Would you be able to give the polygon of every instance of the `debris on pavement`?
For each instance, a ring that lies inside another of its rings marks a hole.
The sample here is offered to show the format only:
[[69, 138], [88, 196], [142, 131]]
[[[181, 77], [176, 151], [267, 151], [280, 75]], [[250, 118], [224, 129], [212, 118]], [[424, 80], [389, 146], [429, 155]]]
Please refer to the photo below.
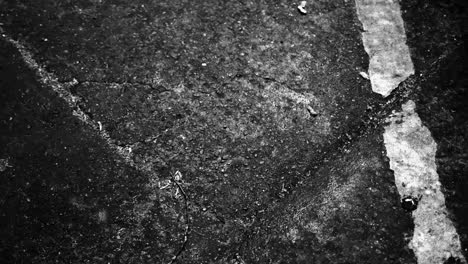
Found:
[[307, 3], [306, 1], [301, 1], [299, 5], [298, 4], [298, 9], [300, 13], [304, 15], [307, 14], [307, 9], [306, 11], [305, 7]]
[[358, 73], [360, 74], [360, 76], [365, 79], [369, 80], [370, 79], [368, 74], [366, 72], [362, 71]]
[[101, 211], [100, 209], [97, 215], [98, 224], [99, 223], [106, 223], [108, 220], [108, 213], [106, 209], [102, 209]]
[[178, 258], [186, 248], [189, 236], [191, 231], [190, 226], [190, 218], [188, 209], [189, 205], [189, 198], [179, 182], [181, 181], [182, 177], [182, 176], [181, 172], [177, 170], [173, 175], [173, 181], [177, 187], [177, 189], [182, 195], [184, 200], [185, 208], [184, 210], [185, 224], [184, 234], [182, 244], [176, 254], [172, 257], [170, 262], [171, 264], [176, 262]]
[[406, 196], [408, 197], [404, 197], [401, 201], [402, 208], [406, 209], [405, 210], [410, 212], [415, 210], [417, 207], [418, 203], [418, 199], [410, 196]]
[[307, 110], [312, 117], [314, 117], [318, 115], [318, 114], [312, 107], [308, 105], [307, 108]]
[[1, 172], [5, 171], [8, 167], [12, 167], [10, 163], [9, 165], [9, 159], [7, 158], [5, 159], [0, 159], [0, 172]]

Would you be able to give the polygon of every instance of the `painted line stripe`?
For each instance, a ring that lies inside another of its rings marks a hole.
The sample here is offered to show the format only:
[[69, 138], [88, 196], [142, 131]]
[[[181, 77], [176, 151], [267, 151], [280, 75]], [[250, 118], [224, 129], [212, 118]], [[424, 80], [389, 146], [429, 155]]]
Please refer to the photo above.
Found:
[[419, 199], [418, 207], [413, 213], [415, 227], [413, 237], [409, 245], [416, 255], [419, 264], [441, 264], [451, 257], [459, 259], [463, 263], [467, 263], [462, 254], [459, 237], [453, 224], [447, 216], [447, 212], [444, 195], [441, 191], [435, 160], [437, 146], [428, 128], [423, 125], [415, 110], [415, 103], [410, 100], [402, 106], [402, 112], [394, 113], [386, 120], [390, 123], [385, 127], [384, 142], [390, 162], [390, 167], [394, 172], [396, 186], [402, 197], [410, 196]]
[[[402, 106], [402, 112], [391, 115], [388, 119], [389, 125], [385, 126], [384, 141], [390, 163], [390, 167], [394, 172], [395, 182], [401, 198], [410, 197], [418, 201], [418, 205], [413, 214], [415, 227], [413, 237], [409, 245], [416, 255], [419, 264], [441, 264], [451, 257], [459, 259], [463, 263], [467, 263], [462, 254], [459, 237], [453, 224], [447, 216], [447, 210], [445, 206], [445, 199], [441, 189], [435, 161], [437, 146], [428, 129], [423, 125], [415, 110], [415, 105], [414, 101], [409, 101]], [[370, 58], [369, 67], [369, 76], [373, 91], [385, 97], [403, 81], [415, 72], [406, 41], [404, 25], [398, 1], [394, 0], [355, 0], [358, 17], [362, 24], [364, 31], [362, 35], [364, 47]]]
[[401, 16], [400, 7], [397, 0], [356, 0], [357, 15], [363, 26], [364, 32], [362, 33], [363, 45], [370, 59], [368, 73], [373, 91], [380, 94], [385, 97], [403, 81], [408, 77], [414, 73], [414, 67], [412, 63], [408, 46], [406, 44], [406, 38], [403, 20]]

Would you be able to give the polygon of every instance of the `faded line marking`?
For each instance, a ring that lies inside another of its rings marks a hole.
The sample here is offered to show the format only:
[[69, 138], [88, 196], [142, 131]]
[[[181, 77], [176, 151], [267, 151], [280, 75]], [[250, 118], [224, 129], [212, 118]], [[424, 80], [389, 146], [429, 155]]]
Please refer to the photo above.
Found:
[[58, 78], [53, 74], [48, 72], [35, 61], [32, 54], [19, 42], [2, 33], [2, 37], [16, 48], [20, 54], [23, 60], [29, 68], [35, 72], [38, 77], [39, 82], [46, 87], [50, 87], [61, 98], [66, 102], [73, 111], [72, 114], [85, 124], [92, 128], [106, 141], [108, 146], [122, 158], [124, 159], [126, 163], [137, 170], [147, 172], [134, 163], [132, 159], [131, 147], [124, 147], [118, 146], [103, 127], [101, 122], [92, 120], [78, 105], [80, 98], [73, 95], [68, 88], [77, 84], [77, 80], [64, 84], [58, 81]]
[[402, 106], [402, 112], [392, 114], [387, 120], [389, 124], [385, 127], [384, 138], [385, 145], [390, 162], [390, 167], [394, 172], [397, 189], [402, 197], [410, 196], [419, 198], [419, 203], [417, 208], [413, 213], [415, 227], [414, 234], [409, 246], [414, 252], [420, 264], [441, 264], [451, 257], [459, 259], [462, 263], [466, 263], [461, 248], [459, 237], [453, 224], [447, 216], [447, 212], [444, 195], [441, 191], [435, 160], [437, 146], [428, 129], [422, 124], [421, 120], [415, 111], [415, 103], [410, 100]]
[[[81, 110], [77, 103], [80, 98], [72, 94], [68, 88], [78, 83], [74, 80], [72, 83], [62, 84], [54, 74], [48, 72], [35, 61], [31, 53], [19, 42], [4, 34], [0, 35], [8, 42], [12, 44], [19, 52], [23, 60], [30, 69], [34, 71], [39, 78], [39, 82], [46, 87], [49, 87], [73, 109], [73, 115], [77, 117], [80, 121], [89, 126], [104, 139], [109, 147], [123, 159], [126, 163], [128, 165], [147, 176], [151, 181], [153, 173], [150, 168], [146, 168], [135, 163], [132, 158], [133, 155], [131, 147], [122, 147], [115, 144], [115, 140], [112, 139], [109, 134], [104, 128], [101, 122], [92, 120], [85, 112]], [[177, 187], [183, 194], [185, 206], [185, 218], [186, 218], [183, 243], [175, 255], [171, 259], [169, 263], [174, 263], [185, 249], [191, 231], [190, 226], [190, 220], [188, 210], [188, 204], [189, 202], [187, 194], [173, 176], [173, 179]], [[99, 221], [107, 221], [108, 216], [106, 211], [100, 211], [98, 214]]]
[[373, 91], [386, 97], [403, 81], [408, 77], [414, 73], [414, 68], [412, 63], [408, 46], [406, 44], [406, 38], [403, 20], [401, 16], [400, 7], [397, 0], [376, 0], [372, 1], [366, 0], [355, 0], [358, 17], [363, 26], [364, 32], [362, 33], [363, 45], [370, 58], [369, 65], [369, 76]]

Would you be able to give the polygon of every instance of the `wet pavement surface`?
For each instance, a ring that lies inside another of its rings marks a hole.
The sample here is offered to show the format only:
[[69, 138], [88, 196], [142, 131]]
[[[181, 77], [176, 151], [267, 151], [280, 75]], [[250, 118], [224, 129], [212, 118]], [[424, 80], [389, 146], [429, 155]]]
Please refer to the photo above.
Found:
[[[288, 1], [164, 1], [1, 1], [0, 77], [0, 263], [266, 263], [416, 263], [414, 255], [407, 245], [413, 226], [410, 213], [402, 208], [385, 152], [382, 136], [384, 120], [392, 110], [398, 110], [402, 102], [411, 98], [418, 103], [417, 111], [439, 146], [436, 159], [448, 209], [460, 236], [465, 257], [468, 249], [468, 220], [463, 212], [468, 209], [468, 138], [466, 45], [466, 5], [459, 1], [443, 2], [405, 1], [401, 3], [408, 41], [416, 72], [386, 98], [372, 92], [370, 85], [359, 73], [367, 70], [368, 58], [362, 45], [360, 23], [356, 16], [354, 1], [315, 1], [307, 4], [308, 15], [299, 14], [296, 3]], [[58, 93], [43, 83], [8, 37], [19, 40], [46, 71], [55, 75], [59, 81], [77, 100], [72, 108]], [[100, 127], [91, 126], [75, 116], [78, 110]], [[99, 129], [107, 131], [110, 141], [101, 136]], [[127, 151], [129, 161], [116, 148]]]

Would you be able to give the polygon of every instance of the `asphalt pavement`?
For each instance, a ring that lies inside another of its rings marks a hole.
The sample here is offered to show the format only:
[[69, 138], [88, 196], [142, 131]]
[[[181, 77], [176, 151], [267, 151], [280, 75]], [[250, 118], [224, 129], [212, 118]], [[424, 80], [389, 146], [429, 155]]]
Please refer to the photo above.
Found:
[[[463, 263], [468, 254], [468, 219], [464, 213], [468, 208], [468, 141], [466, 39], [467, 5], [462, 1], [402, 1], [399, 29], [404, 24], [406, 48], [373, 52], [362, 38], [366, 22], [358, 17], [359, 1], [308, 1], [304, 4], [288, 1], [142, 1], [99, 0], [79, 1], [20, 1], [0, 1], [0, 263], [425, 263]], [[424, 159], [433, 160], [431, 176], [424, 175], [434, 187], [433, 197], [444, 200], [436, 216], [457, 236], [443, 254], [425, 259], [416, 242], [426, 224], [418, 217], [433, 200], [417, 197], [421, 189], [401, 189], [401, 178], [387, 144], [391, 138], [401, 143], [401, 137], [383, 137], [391, 124], [400, 125], [409, 120], [419, 120], [425, 135], [416, 137], [434, 147]], [[385, 75], [386, 67], [374, 68], [377, 54], [385, 58], [408, 51], [404, 66], [391, 73], [400, 80], [390, 91], [375, 92], [375, 81]], [[400, 114], [409, 118], [390, 119]]]

